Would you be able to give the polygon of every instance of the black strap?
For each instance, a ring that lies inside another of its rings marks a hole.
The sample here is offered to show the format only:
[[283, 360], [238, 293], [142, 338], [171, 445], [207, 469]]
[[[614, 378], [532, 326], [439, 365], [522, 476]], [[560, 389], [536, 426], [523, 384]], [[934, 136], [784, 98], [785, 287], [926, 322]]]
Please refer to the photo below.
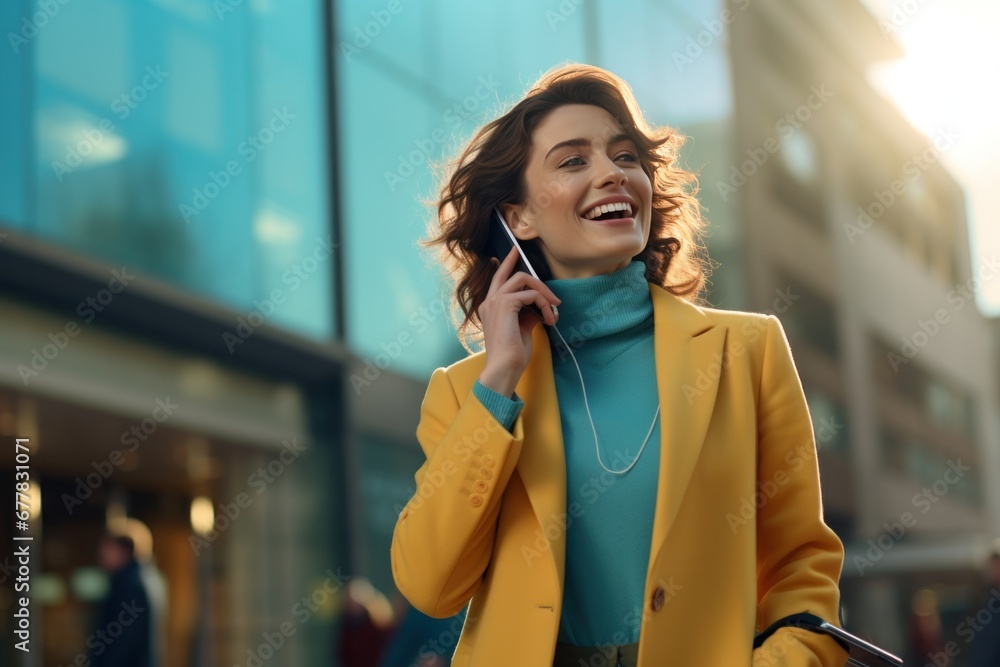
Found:
[[779, 629], [787, 626], [796, 627], [804, 629], [829, 636], [833, 639], [849, 653], [850, 649], [846, 641], [825, 632], [819, 627], [825, 622], [822, 618], [811, 613], [803, 612], [784, 617], [771, 624], [768, 628], [755, 636], [753, 643], [753, 648], [757, 649], [772, 635]]

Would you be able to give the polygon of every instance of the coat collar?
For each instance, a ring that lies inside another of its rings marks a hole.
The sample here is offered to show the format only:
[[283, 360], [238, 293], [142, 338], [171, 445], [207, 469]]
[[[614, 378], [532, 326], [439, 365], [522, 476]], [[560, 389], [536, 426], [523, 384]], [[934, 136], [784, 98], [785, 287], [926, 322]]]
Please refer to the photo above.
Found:
[[[706, 371], [722, 356], [727, 328], [716, 324], [702, 310], [653, 283], [648, 283], [654, 311], [654, 347], [658, 395], [661, 408], [660, 465], [649, 565], [650, 572], [673, 524], [703, 444], [713, 410], [718, 387], [718, 377]], [[540, 324], [533, 329], [533, 355], [516, 388], [517, 394], [526, 402], [523, 410], [524, 444], [516, 467], [544, 535], [554, 534], [546, 529], [549, 525], [557, 525], [556, 538], [550, 540], [550, 550], [562, 587], [564, 578], [565, 548], [566, 492], [565, 457], [549, 337], [545, 326]]]

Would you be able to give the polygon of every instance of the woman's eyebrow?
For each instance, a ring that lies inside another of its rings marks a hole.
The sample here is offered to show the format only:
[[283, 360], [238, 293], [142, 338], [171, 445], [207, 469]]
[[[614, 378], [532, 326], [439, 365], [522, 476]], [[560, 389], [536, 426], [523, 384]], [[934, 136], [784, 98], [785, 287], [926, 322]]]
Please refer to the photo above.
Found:
[[[590, 140], [583, 138], [573, 138], [555, 144], [547, 153], [545, 159], [547, 160], [550, 155], [559, 148], [570, 146], [577, 147], [585, 147], [590, 145]], [[613, 144], [625, 141], [631, 141], [631, 137], [625, 133], [619, 133], [611, 138], [608, 143]]]

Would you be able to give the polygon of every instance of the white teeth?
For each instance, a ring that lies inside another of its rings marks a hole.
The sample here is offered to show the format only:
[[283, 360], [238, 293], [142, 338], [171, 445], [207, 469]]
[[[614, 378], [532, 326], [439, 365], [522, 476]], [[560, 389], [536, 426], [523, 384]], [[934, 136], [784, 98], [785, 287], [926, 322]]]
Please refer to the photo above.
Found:
[[630, 215], [632, 212], [632, 206], [627, 202], [617, 202], [611, 204], [596, 206], [583, 215], [588, 219], [594, 219], [603, 214], [612, 211], [627, 211]]

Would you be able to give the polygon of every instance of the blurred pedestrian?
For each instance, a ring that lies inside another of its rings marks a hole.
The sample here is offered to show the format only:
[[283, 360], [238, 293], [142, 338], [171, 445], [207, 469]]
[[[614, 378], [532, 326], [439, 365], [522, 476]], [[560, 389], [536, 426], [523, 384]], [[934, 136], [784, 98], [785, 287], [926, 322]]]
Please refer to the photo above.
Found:
[[133, 539], [126, 535], [106, 533], [101, 536], [99, 547], [99, 560], [102, 567], [110, 574], [108, 590], [97, 618], [96, 628], [87, 643], [90, 650], [90, 667], [153, 667], [153, 634], [149, 599], [143, 582], [139, 564], [135, 558], [135, 545]]
[[963, 633], [967, 633], [969, 644], [969, 667], [1000, 667], [1000, 545], [991, 554], [987, 562], [984, 584], [975, 598], [975, 603], [962, 625]]
[[945, 644], [936, 592], [930, 589], [923, 589], [916, 592], [912, 599], [909, 627], [909, 640], [911, 659], [912, 664], [924, 664], [931, 661], [939, 667], [946, 667], [951, 664], [950, 659], [945, 650]]
[[393, 630], [393, 610], [387, 599], [364, 577], [355, 577], [347, 584], [339, 635], [339, 666], [344, 667], [378, 667], [380, 661]]

